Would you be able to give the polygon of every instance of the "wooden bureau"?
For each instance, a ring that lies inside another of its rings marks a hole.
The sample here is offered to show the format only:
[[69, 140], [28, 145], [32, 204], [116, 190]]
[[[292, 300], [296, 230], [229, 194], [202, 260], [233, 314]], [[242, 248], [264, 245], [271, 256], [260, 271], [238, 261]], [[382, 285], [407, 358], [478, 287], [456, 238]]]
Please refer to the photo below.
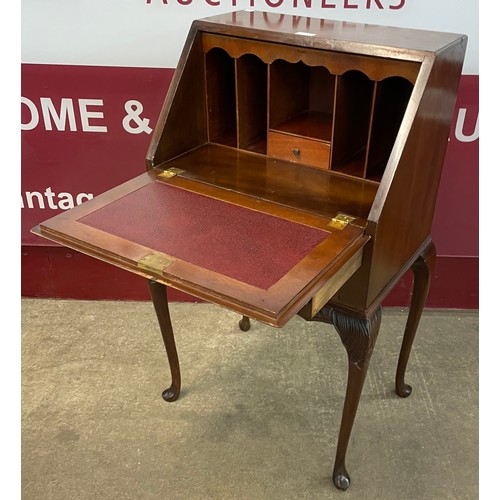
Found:
[[466, 45], [466, 36], [369, 25], [251, 11], [240, 11], [193, 22], [150, 143], [144, 174], [41, 224], [32, 230], [44, 237], [147, 278], [171, 368], [172, 384], [162, 395], [169, 402], [179, 398], [180, 372], [166, 295], [168, 285], [242, 314], [241, 330], [250, 328], [250, 318], [281, 328], [296, 313], [308, 320], [331, 323], [338, 331], [348, 354], [348, 380], [333, 475], [335, 486], [346, 490], [351, 482], [345, 466], [345, 456], [367, 369], [380, 325], [382, 300], [407, 270], [413, 269], [414, 289], [396, 376], [396, 393], [404, 398], [412, 392], [403, 379], [414, 337], [426, 299], [435, 257], [430, 231]]

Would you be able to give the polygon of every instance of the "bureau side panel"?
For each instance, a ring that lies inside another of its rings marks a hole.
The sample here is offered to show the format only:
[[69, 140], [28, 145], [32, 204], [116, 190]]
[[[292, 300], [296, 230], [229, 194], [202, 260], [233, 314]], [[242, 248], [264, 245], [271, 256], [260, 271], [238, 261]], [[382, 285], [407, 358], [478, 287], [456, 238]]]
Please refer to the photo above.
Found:
[[202, 144], [207, 141], [207, 127], [205, 97], [205, 70], [201, 39], [201, 34], [194, 25], [189, 34], [172, 82], [165, 97], [165, 101], [150, 144], [146, 159], [147, 168], [151, 168], [171, 159]]
[[368, 305], [386, 292], [389, 284], [407, 267], [408, 263], [430, 235], [442, 169], [445, 157], [465, 51], [466, 42], [464, 38], [460, 42], [437, 54], [429, 80], [419, 105], [417, 113], [398, 165], [384, 201], [374, 214], [377, 223], [368, 299]]
[[457, 93], [465, 51], [466, 37], [436, 54], [426, 85], [419, 103], [398, 163], [392, 171], [388, 168], [382, 180], [370, 215], [367, 230], [371, 235], [370, 253], [364, 256], [362, 267], [334, 298], [335, 303], [351, 309], [365, 311], [382, 300], [409, 266], [416, 253], [430, 235], [439, 185]]

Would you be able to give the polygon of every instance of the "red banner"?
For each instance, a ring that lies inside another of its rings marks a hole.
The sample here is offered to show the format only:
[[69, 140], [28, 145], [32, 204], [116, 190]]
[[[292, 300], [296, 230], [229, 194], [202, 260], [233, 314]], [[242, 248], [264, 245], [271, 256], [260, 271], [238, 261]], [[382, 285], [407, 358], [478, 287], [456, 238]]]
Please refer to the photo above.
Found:
[[462, 76], [450, 137], [437, 203], [432, 234], [434, 240], [436, 244], [438, 255], [455, 256], [479, 256], [479, 131], [478, 127], [479, 115], [479, 75]]
[[26, 245], [52, 245], [48, 241], [31, 234], [30, 228], [63, 210], [68, 209], [145, 171], [145, 153], [174, 70], [166, 69], [23, 64], [22, 68], [21, 141], [22, 167], [21, 192], [22, 214], [22, 243]]
[[[72, 207], [143, 172], [145, 168], [145, 156], [151, 134], [173, 74], [172, 69], [132, 68], [88, 66], [40, 65], [24, 64], [22, 68], [22, 241], [23, 245], [52, 245], [48, 241], [30, 234], [30, 228], [61, 211]], [[433, 234], [440, 255], [478, 256], [478, 76], [464, 76], [461, 83], [437, 206]]]

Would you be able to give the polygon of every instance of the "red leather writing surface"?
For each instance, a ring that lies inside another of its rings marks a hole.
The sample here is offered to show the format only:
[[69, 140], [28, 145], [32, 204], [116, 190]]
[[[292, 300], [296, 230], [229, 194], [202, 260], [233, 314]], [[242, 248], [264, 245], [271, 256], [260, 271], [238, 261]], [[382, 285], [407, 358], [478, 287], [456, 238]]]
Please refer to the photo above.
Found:
[[310, 227], [185, 190], [171, 185], [155, 182], [142, 187], [111, 203], [81, 218], [79, 222], [185, 261], [266, 290], [275, 283], [329, 235], [328, 231]]

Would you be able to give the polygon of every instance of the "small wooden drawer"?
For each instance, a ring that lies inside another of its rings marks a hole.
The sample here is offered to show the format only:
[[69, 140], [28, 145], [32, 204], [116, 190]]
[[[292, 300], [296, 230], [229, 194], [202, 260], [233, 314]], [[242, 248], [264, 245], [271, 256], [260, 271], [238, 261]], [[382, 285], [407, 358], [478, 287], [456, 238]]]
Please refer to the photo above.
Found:
[[330, 145], [329, 143], [311, 139], [307, 139], [288, 134], [271, 131], [268, 132], [268, 156], [269, 156], [292, 162], [313, 166], [324, 169], [329, 169], [330, 157]]

